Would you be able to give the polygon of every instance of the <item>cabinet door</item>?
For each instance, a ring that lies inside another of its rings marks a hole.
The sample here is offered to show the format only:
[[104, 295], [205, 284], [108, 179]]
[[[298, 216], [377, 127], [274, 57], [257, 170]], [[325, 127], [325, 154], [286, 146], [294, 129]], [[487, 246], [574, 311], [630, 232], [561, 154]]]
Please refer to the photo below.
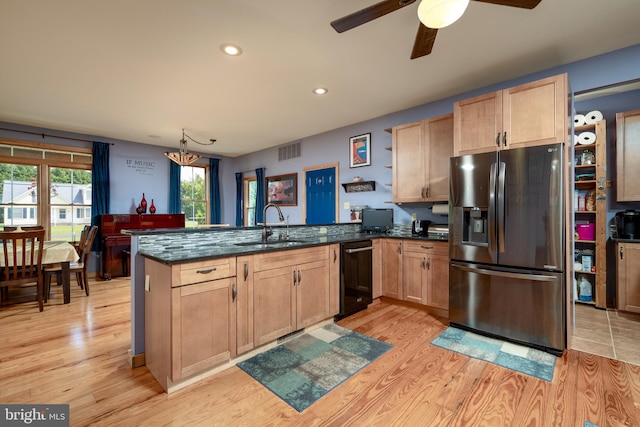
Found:
[[423, 252], [413, 252], [405, 251], [403, 255], [402, 265], [403, 277], [403, 299], [407, 301], [423, 304], [427, 304], [427, 255]]
[[235, 306], [232, 300], [232, 286], [235, 279], [227, 278], [172, 289], [172, 377], [173, 381], [184, 378], [220, 364], [229, 360], [236, 354], [235, 327]]
[[382, 246], [381, 239], [373, 239], [372, 242], [373, 247], [372, 256], [372, 299], [379, 298], [382, 294], [382, 287], [383, 279], [382, 281], [383, 257], [383, 250]]
[[237, 257], [236, 288], [236, 304], [237, 324], [236, 329], [237, 353], [240, 354], [248, 351], [254, 348], [253, 327], [253, 288], [254, 280], [253, 273], [253, 256], [243, 256]]
[[296, 267], [296, 278], [295, 285], [297, 294], [296, 297], [296, 329], [300, 329], [326, 319], [330, 317], [329, 302], [329, 265], [327, 260], [317, 261], [317, 262], [302, 264]]
[[398, 299], [402, 299], [402, 290], [401, 286], [402, 282], [402, 244], [400, 240], [392, 239], [383, 239], [383, 268], [382, 295]]
[[542, 145], [565, 142], [568, 135], [568, 88], [567, 75], [563, 74], [514, 87], [503, 91], [503, 130], [506, 134], [507, 148], [513, 148]]
[[448, 201], [449, 183], [449, 159], [453, 154], [453, 114], [446, 115], [426, 120], [424, 133], [425, 137], [425, 144], [427, 148], [426, 169], [426, 186], [425, 193], [427, 201]]
[[616, 114], [616, 132], [617, 138], [616, 142], [617, 164], [617, 201], [640, 201], [640, 168], [637, 167], [640, 162], [640, 110], [635, 110]]
[[449, 257], [445, 255], [440, 255], [432, 253], [429, 256], [427, 265], [428, 269], [428, 275], [427, 298], [426, 304], [430, 306], [439, 308], [448, 311], [449, 307]]
[[495, 151], [500, 149], [496, 139], [502, 136], [502, 92], [494, 92], [454, 103], [454, 156], [466, 154]]
[[640, 244], [634, 244], [618, 243], [617, 248], [617, 274], [618, 272], [617, 306], [618, 310], [640, 313]]
[[258, 346], [271, 341], [296, 330], [296, 317], [295, 313], [296, 303], [296, 297], [293, 276], [298, 271], [293, 267], [281, 267], [254, 273], [254, 344]]
[[425, 183], [424, 174], [424, 163], [425, 155], [423, 149], [423, 121], [417, 121], [392, 128], [393, 183], [392, 188], [393, 202], [415, 202], [424, 200]]

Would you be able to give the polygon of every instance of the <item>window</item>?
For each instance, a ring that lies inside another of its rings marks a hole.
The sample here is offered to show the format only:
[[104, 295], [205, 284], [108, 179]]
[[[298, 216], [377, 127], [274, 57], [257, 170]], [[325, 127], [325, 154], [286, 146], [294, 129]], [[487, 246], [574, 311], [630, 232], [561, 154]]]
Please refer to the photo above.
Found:
[[208, 209], [208, 192], [205, 178], [206, 174], [206, 167], [202, 166], [181, 166], [181, 212], [185, 214], [185, 227], [194, 226], [208, 223], [209, 214]]
[[[0, 175], [2, 182], [0, 189], [0, 226], [21, 226], [44, 225], [49, 239], [70, 241], [78, 239], [85, 224], [89, 224], [91, 219], [91, 150], [66, 147], [62, 151], [60, 146], [40, 144], [36, 147], [32, 143], [0, 140]], [[83, 212], [82, 216], [73, 214]]]
[[257, 195], [257, 181], [255, 177], [251, 178], [244, 178], [244, 199], [243, 203], [244, 207], [244, 226], [255, 226], [255, 211]]

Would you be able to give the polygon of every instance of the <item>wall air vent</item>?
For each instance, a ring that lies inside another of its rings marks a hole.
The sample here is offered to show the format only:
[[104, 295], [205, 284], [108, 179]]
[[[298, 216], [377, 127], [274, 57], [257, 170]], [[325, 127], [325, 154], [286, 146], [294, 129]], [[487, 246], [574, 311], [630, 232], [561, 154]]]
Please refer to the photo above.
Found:
[[293, 143], [285, 146], [279, 147], [278, 152], [278, 161], [282, 161], [291, 159], [296, 158], [301, 156], [301, 146], [302, 140]]

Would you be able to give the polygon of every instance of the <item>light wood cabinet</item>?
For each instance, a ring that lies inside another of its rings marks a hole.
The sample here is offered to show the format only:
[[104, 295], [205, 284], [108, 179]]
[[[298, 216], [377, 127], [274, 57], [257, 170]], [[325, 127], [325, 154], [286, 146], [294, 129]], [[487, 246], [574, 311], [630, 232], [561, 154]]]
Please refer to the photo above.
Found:
[[617, 266], [617, 310], [640, 313], [640, 244], [636, 243], [625, 243], [619, 242], [616, 244]]
[[149, 287], [145, 294], [145, 363], [164, 389], [168, 390], [174, 383], [226, 362], [236, 355], [236, 287], [235, 283], [236, 257], [177, 265], [165, 265], [149, 259], [145, 259], [145, 274], [149, 276]]
[[241, 354], [254, 349], [253, 328], [253, 286], [254, 282], [253, 261], [253, 255], [237, 257], [236, 262], [237, 267], [236, 278], [236, 305], [237, 323], [236, 328], [237, 354]]
[[448, 114], [398, 126], [392, 129], [393, 182], [392, 189], [394, 203], [433, 201], [448, 201], [448, 172], [449, 159], [453, 152], [452, 144], [453, 140], [453, 114]]
[[454, 156], [507, 149], [565, 142], [568, 136], [568, 102], [569, 88], [567, 74], [562, 74], [511, 88], [455, 102], [454, 107]]
[[378, 239], [372, 239], [372, 244], [373, 248], [372, 255], [372, 298], [374, 299], [378, 298], [382, 296], [382, 285], [383, 281], [382, 277], [383, 273], [383, 254], [382, 239], [376, 238]]
[[448, 311], [449, 297], [448, 244], [441, 242], [426, 242], [407, 240], [403, 242], [403, 286], [404, 300], [426, 305]]
[[329, 245], [311, 248], [254, 255], [254, 345], [258, 346], [274, 340], [282, 336], [330, 317], [330, 281]]
[[640, 201], [640, 169], [637, 164], [640, 164], [640, 110], [616, 113], [616, 142], [617, 164], [617, 201]]
[[382, 295], [397, 299], [403, 299], [402, 286], [402, 241], [397, 239], [382, 239], [383, 264], [382, 262]]

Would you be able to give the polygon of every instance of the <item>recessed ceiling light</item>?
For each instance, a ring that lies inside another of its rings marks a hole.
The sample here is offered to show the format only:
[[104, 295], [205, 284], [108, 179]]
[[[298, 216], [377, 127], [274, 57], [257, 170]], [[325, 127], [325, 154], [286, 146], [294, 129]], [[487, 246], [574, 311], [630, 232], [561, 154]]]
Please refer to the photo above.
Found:
[[221, 50], [225, 53], [231, 56], [238, 56], [242, 54], [242, 50], [240, 47], [230, 44], [225, 44], [221, 46]]
[[328, 89], [322, 87], [318, 87], [318, 88], [313, 89], [313, 93], [317, 95], [323, 95], [327, 93], [328, 93]]

